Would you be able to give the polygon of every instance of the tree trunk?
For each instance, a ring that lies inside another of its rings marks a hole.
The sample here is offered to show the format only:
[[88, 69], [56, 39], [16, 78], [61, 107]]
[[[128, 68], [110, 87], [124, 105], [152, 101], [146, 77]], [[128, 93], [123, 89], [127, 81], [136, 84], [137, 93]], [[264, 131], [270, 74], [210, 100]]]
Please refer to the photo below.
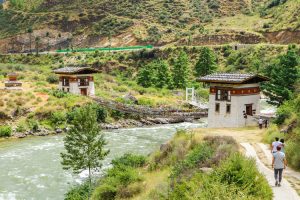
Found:
[[32, 53], [32, 46], [31, 48], [32, 38], [31, 33], [29, 34], [30, 46], [30, 53]]

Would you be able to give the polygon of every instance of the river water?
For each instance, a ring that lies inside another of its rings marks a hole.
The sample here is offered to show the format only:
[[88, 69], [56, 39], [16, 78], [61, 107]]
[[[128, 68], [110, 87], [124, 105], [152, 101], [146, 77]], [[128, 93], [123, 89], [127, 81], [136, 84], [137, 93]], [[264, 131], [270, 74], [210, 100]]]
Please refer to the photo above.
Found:
[[[16, 199], [33, 200], [59, 200], [64, 198], [64, 194], [68, 191], [70, 187], [77, 182], [81, 182], [86, 176], [84, 172], [79, 175], [75, 175], [68, 171], [62, 170], [60, 154], [64, 149], [63, 144], [63, 135], [55, 135], [57, 136], [37, 137], [33, 137], [22, 139], [12, 140], [8, 140], [0, 142], [0, 200], [12, 200]], [[127, 152], [136, 153], [146, 155], [158, 148], [163, 143], [167, 141], [173, 136], [177, 129], [184, 129], [202, 127], [206, 126], [206, 119], [198, 123], [185, 123], [142, 128], [123, 129], [105, 132], [105, 137], [108, 142], [107, 148], [111, 150], [107, 158], [103, 162], [103, 170], [109, 167], [112, 159], [122, 155]]]

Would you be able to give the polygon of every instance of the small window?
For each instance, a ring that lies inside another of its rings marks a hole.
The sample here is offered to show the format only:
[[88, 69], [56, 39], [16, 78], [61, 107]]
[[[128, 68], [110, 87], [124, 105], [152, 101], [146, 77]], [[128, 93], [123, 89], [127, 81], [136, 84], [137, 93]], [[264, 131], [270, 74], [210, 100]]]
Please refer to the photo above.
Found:
[[221, 98], [221, 90], [218, 89], [217, 92], [216, 96], [216, 100], [220, 100]]
[[231, 110], [231, 106], [232, 105], [228, 104], [226, 106], [226, 113], [230, 114]]
[[252, 104], [246, 104], [246, 114], [250, 116], [253, 116], [253, 111]]
[[220, 105], [221, 104], [217, 103], [215, 105], [215, 112], [220, 112]]
[[231, 94], [230, 90], [222, 89], [217, 89], [216, 96], [216, 100], [221, 101], [231, 101]]

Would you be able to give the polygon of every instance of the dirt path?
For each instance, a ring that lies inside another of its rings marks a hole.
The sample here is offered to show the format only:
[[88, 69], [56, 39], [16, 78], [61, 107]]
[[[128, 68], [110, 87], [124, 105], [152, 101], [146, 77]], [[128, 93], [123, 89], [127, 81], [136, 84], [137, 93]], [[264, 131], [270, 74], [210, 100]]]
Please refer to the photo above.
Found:
[[[271, 169], [272, 156], [269, 149], [268, 145], [261, 143], [257, 143], [255, 144], [256, 148], [255, 150], [258, 152], [258, 151], [263, 152], [259, 155], [258, 156], [269, 169]], [[284, 174], [285, 177], [296, 190], [298, 193], [299, 196], [300, 194], [300, 173], [288, 167], [285, 171]], [[262, 154], [264, 155], [261, 155]]]
[[292, 187], [290, 183], [285, 179], [282, 180], [282, 186], [280, 187], [276, 187], [274, 186], [275, 182], [273, 174], [273, 170], [270, 169], [264, 165], [257, 155], [257, 154], [253, 146], [249, 143], [241, 143], [241, 145], [245, 148], [246, 156], [253, 158], [256, 160], [257, 166], [260, 172], [265, 175], [265, 176], [267, 180], [271, 186], [274, 194], [274, 200], [300, 200], [300, 198], [297, 193]]

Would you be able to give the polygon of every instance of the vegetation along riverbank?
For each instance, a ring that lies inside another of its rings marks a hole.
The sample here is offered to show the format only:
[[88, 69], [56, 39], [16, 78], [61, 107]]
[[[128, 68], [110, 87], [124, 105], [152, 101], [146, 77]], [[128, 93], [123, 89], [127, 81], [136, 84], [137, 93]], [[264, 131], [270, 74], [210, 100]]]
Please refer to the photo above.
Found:
[[[206, 102], [208, 98], [208, 89], [200, 83], [196, 82], [197, 77], [216, 71], [223, 72], [237, 71], [246, 72], [258, 72], [269, 76], [270, 68], [269, 63], [276, 63], [280, 56], [285, 54], [288, 46], [274, 45], [257, 45], [235, 50], [227, 44], [210, 49], [206, 47], [187, 47], [167, 48], [129, 52], [118, 52], [110, 53], [106, 52], [70, 53], [63, 55], [56, 54], [30, 55], [0, 55], [1, 74], [0, 79], [5, 82], [7, 74], [15, 72], [19, 75], [18, 79], [23, 83], [22, 90], [11, 91], [5, 90], [0, 90], [1, 95], [0, 122], [4, 129], [2, 134], [5, 138], [10, 135], [21, 137], [28, 135], [46, 135], [50, 133], [59, 133], [68, 127], [68, 115], [76, 107], [93, 101], [89, 98], [56, 91], [58, 77], [51, 71], [63, 66], [90, 66], [102, 71], [94, 76], [96, 96], [108, 101], [117, 102], [121, 104], [142, 106], [155, 109], [180, 110], [192, 109], [185, 101], [185, 87], [195, 87], [198, 100]], [[157, 119], [122, 112], [95, 105], [99, 111], [99, 123], [103, 123], [103, 128], [115, 128], [187, 121], [193, 120], [187, 117], [167, 119], [163, 116], [156, 117]], [[294, 45], [294, 51], [299, 53], [299, 48]], [[0, 83], [0, 88], [4, 87], [3, 83]], [[191, 107], [197, 111], [198, 107]], [[202, 63], [205, 59], [208, 63]], [[204, 66], [208, 66], [207, 70]]]

